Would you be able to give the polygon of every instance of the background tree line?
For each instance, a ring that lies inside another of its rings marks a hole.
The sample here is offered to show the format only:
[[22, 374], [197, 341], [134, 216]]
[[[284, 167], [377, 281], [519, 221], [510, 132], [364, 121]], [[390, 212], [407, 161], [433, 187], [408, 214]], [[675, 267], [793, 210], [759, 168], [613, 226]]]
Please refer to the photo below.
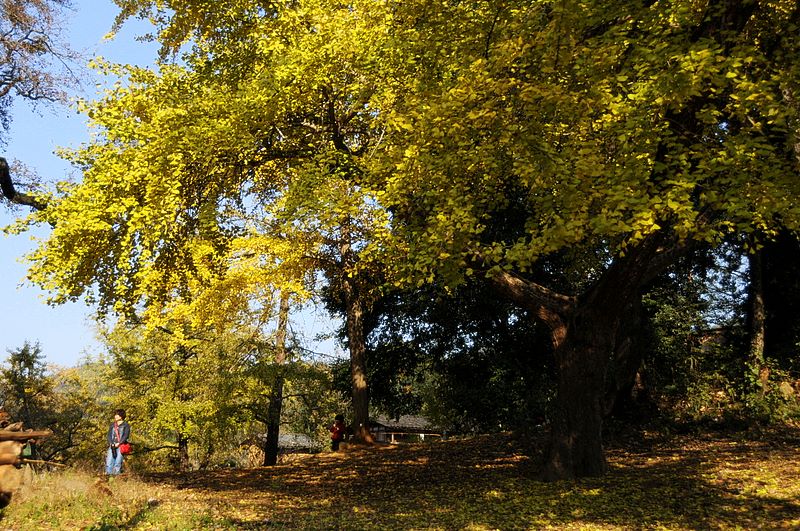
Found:
[[[148, 333], [141, 326], [115, 330], [106, 335], [107, 358], [85, 361], [73, 369], [47, 369], [39, 345], [26, 344], [8, 354], [0, 382], [4, 409], [27, 426], [53, 429], [54, 436], [36, 444], [38, 459], [89, 467], [98, 466], [109, 410], [124, 403], [136, 428], [136, 466], [142, 469], [186, 469], [263, 463], [270, 404], [280, 374], [283, 406], [280, 421], [283, 432], [300, 433], [316, 440], [318, 450], [326, 446], [328, 424], [335, 413], [349, 408], [350, 372], [348, 360], [310, 359], [294, 338], [289, 338], [289, 359], [275, 363], [275, 336], [257, 339], [254, 330], [224, 337], [197, 333], [192, 348], [175, 346], [172, 330], [160, 329]], [[796, 420], [800, 412], [797, 354], [800, 332], [787, 323], [796, 322], [799, 285], [795, 273], [800, 246], [795, 238], [784, 237], [761, 250], [764, 331], [752, 328], [755, 303], [748, 256], [736, 245], [695, 253], [655, 281], [646, 292], [636, 322], [636, 362], [631, 368], [613, 367], [622, 381], [608, 387], [607, 414], [612, 426], [684, 430], [699, 425], [731, 430]], [[372, 411], [392, 417], [421, 414], [452, 435], [514, 430], [520, 433], [538, 431], [550, 423], [556, 389], [552, 349], [540, 324], [511, 305], [499, 303], [482, 283], [474, 283], [447, 297], [423, 288], [383, 297], [367, 318], [367, 361]], [[759, 334], [765, 338], [754, 367], [752, 342]]]

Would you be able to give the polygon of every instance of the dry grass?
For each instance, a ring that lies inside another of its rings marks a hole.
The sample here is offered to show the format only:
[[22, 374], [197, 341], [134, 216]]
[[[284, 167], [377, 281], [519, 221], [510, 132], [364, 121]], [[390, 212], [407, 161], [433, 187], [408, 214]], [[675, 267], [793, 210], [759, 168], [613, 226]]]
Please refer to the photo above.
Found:
[[34, 473], [28, 470], [22, 487], [15, 495], [10, 506], [5, 509], [0, 529], [20, 530], [100, 530], [123, 529], [200, 529], [206, 527], [201, 513], [197, 514], [199, 503], [188, 506], [181, 503], [181, 497], [172, 488], [143, 482], [138, 478], [125, 475], [109, 479], [88, 473], [74, 470]]

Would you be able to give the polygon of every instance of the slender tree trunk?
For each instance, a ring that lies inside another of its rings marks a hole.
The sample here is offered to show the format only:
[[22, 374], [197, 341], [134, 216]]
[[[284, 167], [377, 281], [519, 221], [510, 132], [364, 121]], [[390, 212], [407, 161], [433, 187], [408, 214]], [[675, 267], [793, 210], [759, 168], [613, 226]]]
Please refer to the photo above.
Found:
[[283, 377], [279, 373], [276, 377], [271, 391], [267, 414], [267, 431], [264, 446], [264, 457], [263, 466], [273, 466], [277, 464], [278, 453], [279, 449], [280, 419], [282, 405]]
[[339, 246], [341, 264], [339, 274], [344, 303], [348, 346], [350, 354], [352, 390], [353, 423], [352, 428], [354, 442], [372, 444], [374, 440], [369, 429], [369, 392], [366, 362], [366, 347], [365, 302], [364, 295], [359, 288], [357, 279], [349, 275], [358, 259], [351, 246], [351, 239], [350, 218], [344, 218], [341, 225], [342, 234]]
[[282, 405], [284, 380], [282, 370], [287, 358], [286, 347], [286, 339], [289, 308], [289, 292], [282, 292], [281, 296], [278, 319], [278, 326], [276, 336], [276, 346], [275, 361], [277, 372], [271, 392], [267, 415], [267, 434], [264, 447], [264, 466], [273, 466], [277, 463]]
[[750, 337], [748, 357], [748, 366], [758, 384], [762, 393], [766, 392], [769, 378], [769, 372], [765, 365], [764, 351], [765, 343], [765, 329], [766, 315], [764, 299], [762, 252], [759, 250], [749, 256], [749, 305]]
[[210, 443], [205, 449], [203, 458], [201, 460], [198, 466], [199, 470], [207, 470], [211, 463], [211, 459], [214, 453], [214, 444]]
[[369, 390], [367, 381], [366, 362], [366, 345], [363, 303], [351, 279], [344, 279], [346, 311], [346, 322], [351, 365], [353, 421], [354, 441], [372, 444], [374, 440], [369, 430]]
[[[188, 390], [183, 388], [182, 379], [182, 370], [185, 366], [189, 357], [189, 352], [183, 347], [179, 347], [177, 353], [179, 355], [177, 364], [179, 368], [175, 373], [173, 392], [174, 399], [183, 404], [189, 402], [193, 397]], [[182, 415], [180, 419], [179, 426], [177, 432], [178, 460], [178, 466], [181, 471], [187, 471], [190, 469], [189, 448], [189, 437], [186, 435], [187, 431], [187, 419]]]
[[190, 469], [189, 448], [189, 439], [183, 433], [179, 432], [177, 436], [178, 455], [179, 463], [179, 467], [181, 471], [187, 471]]

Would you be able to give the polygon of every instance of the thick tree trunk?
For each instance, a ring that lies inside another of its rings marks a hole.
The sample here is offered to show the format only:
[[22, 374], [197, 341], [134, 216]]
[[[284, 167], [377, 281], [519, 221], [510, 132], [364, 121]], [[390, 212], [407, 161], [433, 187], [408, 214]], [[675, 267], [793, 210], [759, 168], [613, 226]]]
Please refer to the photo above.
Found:
[[777, 360], [782, 366], [790, 366], [796, 357], [797, 347], [800, 342], [800, 238], [785, 230], [772, 242], [767, 243], [761, 252], [762, 258], [762, 286], [766, 320], [765, 324], [764, 351], [766, 355]]
[[614, 336], [617, 330], [605, 314], [598, 314], [594, 307], [577, 312], [570, 322], [563, 341], [556, 347], [555, 356], [559, 374], [556, 409], [551, 426], [550, 441], [542, 476], [547, 481], [602, 475], [607, 470], [602, 441], [603, 418], [606, 412], [605, 398], [607, 366], [614, 348]]
[[615, 348], [606, 379], [605, 414], [622, 415], [637, 411], [640, 407], [648, 402], [647, 391], [643, 384], [640, 371], [643, 358], [644, 347], [642, 340], [642, 301], [641, 296], [637, 296], [633, 302], [625, 309], [615, 343]]
[[603, 420], [607, 410], [605, 395], [609, 385], [608, 369], [614, 356], [625, 352], [617, 344], [620, 334], [620, 326], [630, 305], [638, 301], [644, 286], [689, 248], [686, 243], [671, 242], [660, 235], [654, 235], [628, 251], [624, 257], [618, 258], [583, 296], [576, 300], [572, 311], [562, 317], [567, 326], [565, 331], [554, 329], [555, 354], [559, 375], [556, 417], [553, 421], [550, 445], [543, 472], [543, 479], [554, 480], [601, 475], [606, 469], [602, 440]]
[[289, 308], [289, 294], [285, 291], [281, 296], [276, 337], [276, 345], [275, 362], [277, 369], [277, 375], [271, 392], [267, 415], [267, 432], [264, 447], [264, 466], [273, 466], [277, 464], [283, 394], [284, 379], [281, 371], [287, 357], [286, 348], [286, 338]]
[[545, 458], [543, 478], [549, 481], [601, 475], [606, 469], [602, 440], [603, 419], [607, 410], [608, 372], [610, 363], [616, 354], [626, 356], [624, 349], [617, 349], [619, 329], [627, 308], [638, 299], [644, 286], [688, 249], [687, 245], [654, 235], [628, 250], [625, 256], [615, 260], [590, 289], [578, 297], [565, 296], [509, 273], [502, 272], [492, 279], [495, 286], [503, 295], [532, 312], [550, 328], [558, 372], [558, 387], [555, 409], [551, 425], [551, 439]]

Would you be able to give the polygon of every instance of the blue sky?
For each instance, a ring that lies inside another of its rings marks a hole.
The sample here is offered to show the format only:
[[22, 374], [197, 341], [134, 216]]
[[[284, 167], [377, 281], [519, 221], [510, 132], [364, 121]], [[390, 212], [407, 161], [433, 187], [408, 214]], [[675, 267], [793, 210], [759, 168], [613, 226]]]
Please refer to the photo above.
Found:
[[[24, 283], [26, 268], [19, 260], [34, 246], [29, 233], [21, 236], [4, 237], [0, 243], [0, 269], [3, 281], [0, 285], [0, 310], [3, 314], [0, 324], [0, 360], [7, 357], [7, 351], [21, 347], [25, 341], [39, 342], [48, 362], [66, 366], [72, 366], [87, 354], [97, 355], [101, 349], [95, 338], [95, 328], [89, 317], [92, 310], [82, 303], [53, 307], [46, 305], [42, 291]], [[13, 158], [23, 162], [46, 180], [59, 180], [73, 172], [69, 165], [54, 154], [57, 147], [76, 146], [88, 139], [88, 132], [84, 119], [68, 106], [51, 105], [36, 105], [19, 100], [13, 106], [13, 120], [7, 135], [7, 144], [0, 151], [13, 165]], [[126, 26], [114, 40], [104, 40], [112, 26], [118, 8], [108, 0], [77, 0], [67, 16], [63, 37], [74, 50], [84, 53], [87, 59], [98, 55], [115, 62], [146, 65], [154, 62], [157, 49], [154, 45], [135, 41], [134, 37], [147, 31], [146, 23], [136, 21]], [[93, 98], [103, 80], [92, 77], [94, 73], [86, 69], [82, 85], [71, 92], [75, 96]], [[13, 212], [0, 207], [0, 225], [5, 226], [24, 211]], [[47, 230], [43, 228], [32, 233], [37, 237], [47, 236]]]
[[[102, 346], [97, 342], [95, 328], [91, 318], [92, 309], [80, 302], [52, 308], [44, 303], [46, 294], [24, 282], [26, 270], [20, 259], [35, 246], [30, 237], [46, 237], [48, 229], [40, 228], [31, 234], [5, 237], [0, 242], [0, 269], [3, 281], [0, 285], [0, 311], [4, 315], [0, 322], [0, 362], [7, 357], [6, 350], [16, 350], [26, 342], [39, 342], [48, 362], [63, 366], [72, 366], [87, 355], [96, 355], [102, 352]], [[8, 143], [0, 151], [12, 164], [14, 158], [24, 163], [48, 181], [61, 180], [75, 171], [53, 153], [57, 148], [76, 146], [89, 139], [85, 119], [69, 107], [32, 105], [18, 100], [13, 109], [13, 121], [7, 135]], [[109, 0], [75, 0], [67, 21], [64, 37], [74, 50], [83, 52], [87, 58], [101, 56], [112, 62], [146, 66], [154, 63], [157, 45], [136, 41], [135, 37], [148, 31], [147, 22], [135, 21], [128, 22], [113, 40], [107, 41], [103, 38], [111, 28], [118, 8]], [[331, 329], [328, 319], [321, 312], [305, 311], [292, 317], [293, 328], [303, 330], [309, 335]], [[72, 93], [76, 96], [92, 99], [98, 91], [97, 83], [106, 83], [87, 69], [85, 82]], [[11, 212], [6, 208], [0, 208], [0, 226], [6, 226], [25, 211]], [[331, 341], [317, 342], [311, 340], [307, 348], [333, 354], [334, 347]]]

